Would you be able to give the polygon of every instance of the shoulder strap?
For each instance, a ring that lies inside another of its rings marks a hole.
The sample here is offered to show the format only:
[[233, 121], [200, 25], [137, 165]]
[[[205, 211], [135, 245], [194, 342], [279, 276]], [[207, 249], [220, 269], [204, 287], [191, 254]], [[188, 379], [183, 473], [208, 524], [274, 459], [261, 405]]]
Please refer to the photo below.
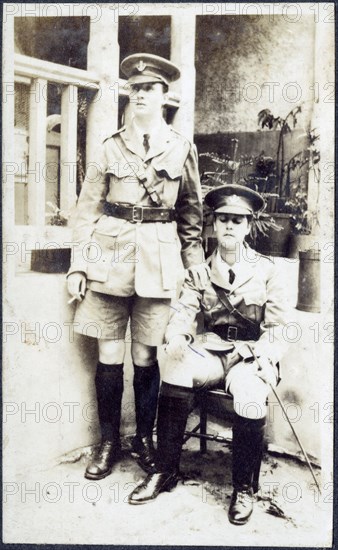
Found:
[[159, 207], [161, 207], [163, 203], [160, 197], [155, 189], [152, 184], [148, 182], [145, 172], [141, 171], [137, 171], [134, 167], [135, 162], [132, 156], [128, 150], [123, 151], [120, 146], [119, 141], [121, 139], [120, 134], [116, 136], [112, 136], [116, 144], [122, 155], [143, 187], [150, 198], [153, 204]]
[[115, 136], [120, 134], [121, 133], [125, 130], [125, 126], [123, 126], [111, 135], [106, 137], [103, 141], [102, 143], [104, 143], [108, 140], [115, 137]]
[[242, 314], [239, 310], [234, 307], [230, 301], [225, 290], [214, 283], [211, 283], [217, 295], [224, 306], [225, 306], [229, 313], [242, 322], [244, 322], [248, 327], [257, 329], [258, 324]]

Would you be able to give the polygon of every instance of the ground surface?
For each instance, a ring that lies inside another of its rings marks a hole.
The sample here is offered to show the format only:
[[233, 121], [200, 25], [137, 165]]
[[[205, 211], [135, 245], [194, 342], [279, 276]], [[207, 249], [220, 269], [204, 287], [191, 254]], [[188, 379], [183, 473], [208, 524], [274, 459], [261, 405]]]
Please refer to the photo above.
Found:
[[[170, 493], [163, 493], [154, 501], [144, 506], [132, 506], [127, 503], [128, 494], [144, 476], [142, 471], [130, 456], [126, 439], [123, 459], [115, 467], [111, 475], [101, 481], [88, 481], [83, 476], [87, 457], [75, 452], [66, 456], [66, 461], [45, 469], [21, 473], [12, 483], [7, 485], [4, 508], [4, 542], [79, 544], [142, 545], [169, 545], [236, 546], [247, 545], [278, 546], [321, 546], [330, 545], [329, 522], [331, 488], [327, 487], [321, 497], [314, 491], [311, 475], [305, 466], [289, 459], [265, 456], [261, 477], [261, 489], [250, 523], [241, 527], [231, 525], [226, 517], [231, 494], [231, 451], [225, 444], [211, 442], [205, 455], [200, 455], [197, 439], [190, 439], [185, 446], [181, 462], [183, 477], [177, 488]], [[209, 430], [214, 431], [218, 427], [209, 422]], [[316, 475], [320, 481], [320, 469], [315, 469]], [[188, 421], [193, 424], [194, 418]]]

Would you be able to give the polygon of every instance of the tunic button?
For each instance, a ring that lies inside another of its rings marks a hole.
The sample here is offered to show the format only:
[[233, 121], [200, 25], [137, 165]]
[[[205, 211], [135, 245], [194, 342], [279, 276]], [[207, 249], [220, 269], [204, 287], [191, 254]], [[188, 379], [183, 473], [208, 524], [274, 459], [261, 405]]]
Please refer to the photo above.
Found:
[[147, 163], [144, 163], [143, 166], [145, 168], [147, 168]]

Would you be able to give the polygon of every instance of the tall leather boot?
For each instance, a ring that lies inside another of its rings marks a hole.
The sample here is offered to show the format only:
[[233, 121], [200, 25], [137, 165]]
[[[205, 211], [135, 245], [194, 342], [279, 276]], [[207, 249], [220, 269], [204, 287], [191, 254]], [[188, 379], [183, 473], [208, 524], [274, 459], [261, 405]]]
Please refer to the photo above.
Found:
[[146, 479], [131, 493], [128, 500], [130, 504], [144, 504], [156, 498], [159, 493], [173, 489], [177, 485], [178, 479], [179, 465], [187, 419], [193, 407], [194, 394], [192, 389], [162, 383], [159, 402], [157, 425], [157, 445], [156, 472], [148, 475]]
[[255, 420], [242, 417], [236, 414], [235, 415], [233, 426], [232, 464], [232, 473], [234, 490], [230, 504], [228, 516], [231, 523], [238, 525], [244, 525], [249, 519], [253, 510], [254, 493], [257, 493], [259, 486], [258, 482], [261, 463], [263, 454], [264, 436], [265, 418]]
[[85, 474], [85, 478], [97, 480], [102, 479], [110, 474], [113, 466], [120, 454], [120, 430], [121, 408], [123, 389], [123, 364], [108, 365], [98, 362], [95, 380], [98, 409], [98, 414], [101, 431], [101, 445], [94, 457], [88, 465]]
[[136, 457], [139, 464], [147, 473], [155, 472], [155, 452], [153, 442], [152, 434], [156, 417], [159, 387], [160, 377], [157, 360], [153, 365], [146, 367], [140, 367], [134, 363], [134, 378], [133, 383], [135, 399], [136, 429], [136, 435], [132, 444], [132, 455]]

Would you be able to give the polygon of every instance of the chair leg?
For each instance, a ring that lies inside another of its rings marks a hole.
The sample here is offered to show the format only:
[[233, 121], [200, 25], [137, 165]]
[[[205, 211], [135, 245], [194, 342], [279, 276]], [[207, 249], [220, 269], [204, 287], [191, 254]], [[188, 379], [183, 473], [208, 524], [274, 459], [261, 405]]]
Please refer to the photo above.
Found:
[[[202, 397], [200, 401], [200, 434], [202, 435], [206, 435], [207, 431], [207, 409], [206, 405], [207, 405], [206, 401], [207, 400]], [[207, 451], [207, 439], [202, 437], [200, 439], [200, 450], [201, 454], [205, 454]]]

